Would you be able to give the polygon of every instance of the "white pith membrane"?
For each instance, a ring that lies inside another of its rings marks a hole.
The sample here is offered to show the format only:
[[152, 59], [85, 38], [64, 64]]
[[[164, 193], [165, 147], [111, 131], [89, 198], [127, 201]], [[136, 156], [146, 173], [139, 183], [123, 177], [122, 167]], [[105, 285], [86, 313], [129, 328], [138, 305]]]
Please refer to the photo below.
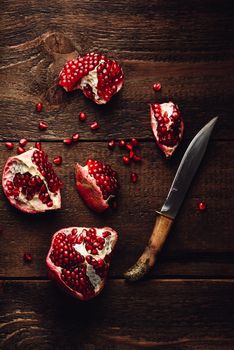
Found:
[[8, 160], [4, 169], [4, 175], [2, 181], [4, 191], [7, 186], [6, 183], [8, 181], [13, 181], [15, 175], [18, 173], [25, 174], [23, 173], [29, 172], [33, 176], [38, 176], [43, 182], [53, 203], [53, 207], [49, 207], [45, 204], [41, 202], [39, 198], [39, 194], [35, 194], [31, 200], [27, 200], [25, 195], [21, 193], [16, 199], [12, 196], [8, 198], [12, 204], [19, 202], [27, 212], [28, 208], [36, 212], [43, 212], [49, 210], [59, 209], [61, 206], [61, 197], [60, 192], [56, 193], [51, 192], [48, 187], [47, 182], [44, 176], [40, 172], [37, 168], [37, 165], [32, 162], [32, 156], [34, 152], [39, 150], [35, 148], [33, 148], [28, 151], [18, 156], [12, 157]]
[[[173, 123], [173, 121], [171, 117], [172, 116], [174, 107], [176, 107], [178, 110], [178, 106], [174, 104], [174, 103], [170, 101], [170, 102], [163, 103], [161, 104], [157, 104], [160, 106], [161, 110], [161, 115], [163, 116], [165, 112], [167, 112], [169, 123], [165, 124], [165, 126], [167, 129], [167, 131], [171, 129], [170, 128]], [[155, 118], [155, 113], [153, 108], [150, 104], [151, 115], [151, 119], [152, 129], [155, 137], [157, 141], [161, 144], [159, 140], [157, 129], [158, 127], [158, 121], [156, 117]], [[163, 148], [166, 148], [168, 153], [167, 156], [168, 156], [172, 155], [176, 148], [177, 148], [178, 144], [174, 145], [176, 146], [171, 146], [163, 145]], [[179, 137], [181, 138], [183, 132], [183, 128], [180, 132]]]
[[[92, 70], [85, 76], [82, 78], [81, 79], [79, 86], [82, 90], [88, 85], [92, 88], [92, 91], [94, 95], [95, 102], [98, 104], [105, 104], [106, 102], [104, 99], [99, 96], [97, 92], [98, 78], [98, 74], [97, 70], [100, 65], [100, 64], [105, 62], [104, 60], [100, 60], [100, 61], [96, 67]], [[117, 84], [117, 88], [115, 93], [116, 93], [121, 89], [122, 85], [122, 83], [118, 83], [120, 84]]]
[[[96, 272], [93, 266], [86, 261], [86, 257], [89, 256], [93, 257], [95, 259], [102, 259], [104, 260], [106, 256], [111, 254], [113, 250], [117, 240], [117, 234], [112, 228], [108, 227], [102, 228], [95, 228], [97, 237], [103, 237], [102, 233], [107, 231], [110, 232], [110, 236], [105, 237], [105, 242], [102, 250], [98, 250], [98, 255], [94, 255], [86, 250], [85, 246], [83, 242], [79, 244], [74, 244], [73, 246], [77, 253], [79, 253], [85, 258], [85, 262], [80, 264], [87, 266], [86, 273], [87, 277], [88, 277], [91, 284], [93, 286], [95, 295], [99, 293], [102, 289], [104, 285], [105, 279], [100, 277]], [[55, 233], [52, 239], [52, 243], [46, 259], [47, 265], [55, 274], [59, 276], [61, 283], [67, 287], [70, 290], [71, 294], [77, 294], [83, 296], [80, 292], [74, 290], [62, 280], [61, 275], [63, 267], [57, 266], [53, 263], [50, 257], [51, 253], [53, 250], [53, 244], [56, 237], [59, 233], [63, 233], [67, 236], [70, 235], [73, 229], [77, 230], [76, 236], [78, 237], [85, 230], [89, 231], [90, 227], [70, 227], [62, 229]], [[109, 268], [109, 262], [105, 264], [107, 264]]]

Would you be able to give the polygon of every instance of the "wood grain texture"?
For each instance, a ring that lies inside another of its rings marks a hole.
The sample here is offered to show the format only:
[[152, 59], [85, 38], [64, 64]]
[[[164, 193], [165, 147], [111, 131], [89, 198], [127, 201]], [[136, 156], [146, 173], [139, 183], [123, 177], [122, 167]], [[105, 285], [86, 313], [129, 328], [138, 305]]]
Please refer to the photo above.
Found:
[[[147, 243], [153, 228], [156, 214], [155, 210], [161, 208], [180, 160], [182, 154], [186, 146], [185, 142], [178, 152], [177, 156], [168, 163], [155, 147], [154, 143], [146, 142], [142, 144], [143, 161], [141, 165], [136, 164], [130, 168], [123, 165], [121, 159], [123, 152], [118, 149], [109, 151], [105, 142], [81, 142], [71, 147], [67, 147], [57, 142], [48, 142], [42, 145], [49, 155], [50, 159], [59, 154], [63, 156], [63, 166], [55, 168], [65, 183], [62, 193], [63, 210], [36, 216], [25, 215], [10, 206], [2, 192], [0, 196], [0, 220], [3, 230], [0, 236], [0, 246], [8, 253], [2, 256], [0, 266], [1, 276], [30, 276], [46, 276], [44, 261], [50, 244], [51, 235], [60, 228], [71, 226], [111, 226], [119, 232], [119, 240], [115, 254], [113, 258], [112, 275], [121, 276], [124, 271], [134, 263]], [[171, 270], [171, 260], [185, 260], [185, 264], [197, 262], [199, 267], [191, 274], [214, 275], [215, 271], [220, 274], [221, 269], [226, 276], [234, 273], [231, 256], [234, 251], [233, 233], [231, 227], [233, 227], [233, 183], [232, 169], [233, 147], [227, 147], [226, 141], [214, 141], [209, 145], [206, 157], [190, 190], [165, 246], [161, 257], [169, 263], [166, 268], [160, 264], [164, 274], [187, 274], [189, 269], [181, 263], [177, 264], [177, 268]], [[106, 159], [118, 171], [121, 188], [118, 196], [119, 202], [117, 211], [110, 211], [101, 216], [90, 211], [80, 198], [75, 188], [74, 181], [73, 166], [77, 160], [82, 164], [91, 156], [101, 160]], [[30, 250], [35, 258], [31, 265], [24, 264], [22, 260], [23, 252]], [[14, 152], [7, 151], [2, 143], [0, 157], [0, 166], [2, 169], [5, 159]], [[207, 211], [202, 213], [197, 210], [197, 204], [201, 198], [207, 202]], [[130, 182], [130, 173], [132, 169], [139, 174], [139, 180], [135, 185]], [[202, 269], [202, 260], [206, 267], [210, 256], [211, 262], [208, 268]], [[227, 264], [227, 270], [220, 268], [218, 262]], [[217, 254], [217, 261], [213, 256]]]
[[103, 293], [97, 298], [88, 302], [80, 302], [69, 297], [58, 290], [51, 282], [41, 281], [7, 281], [2, 285], [1, 298], [2, 303], [1, 332], [0, 344], [2, 350], [15, 349], [54, 349], [69, 350], [92, 349], [107, 350], [121, 349], [125, 350], [136, 349], [194, 350], [203, 349], [209, 350], [220, 349], [231, 350], [233, 345], [233, 320], [234, 312], [233, 303], [234, 281], [230, 280], [223, 281], [213, 280], [208, 281], [194, 280], [189, 281], [179, 280], [163, 280], [143, 282], [131, 286], [122, 280], [111, 280]]

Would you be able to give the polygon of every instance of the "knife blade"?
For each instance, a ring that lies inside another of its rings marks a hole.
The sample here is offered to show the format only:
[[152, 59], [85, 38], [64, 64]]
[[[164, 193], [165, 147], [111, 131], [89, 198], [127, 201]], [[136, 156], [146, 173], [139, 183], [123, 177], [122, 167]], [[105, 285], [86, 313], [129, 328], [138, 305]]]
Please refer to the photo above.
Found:
[[218, 118], [217, 116], [209, 122], [198, 132], [189, 145], [181, 161], [165, 201], [160, 211], [158, 212], [159, 216], [156, 220], [154, 228], [148, 243], [143, 253], [134, 265], [125, 272], [124, 276], [127, 280], [132, 282], [143, 278], [152, 267], [154, 265], [156, 257], [161, 250], [166, 239], [169, 233], [170, 229], [183, 201], [193, 179], [205, 154], [210, 137]]

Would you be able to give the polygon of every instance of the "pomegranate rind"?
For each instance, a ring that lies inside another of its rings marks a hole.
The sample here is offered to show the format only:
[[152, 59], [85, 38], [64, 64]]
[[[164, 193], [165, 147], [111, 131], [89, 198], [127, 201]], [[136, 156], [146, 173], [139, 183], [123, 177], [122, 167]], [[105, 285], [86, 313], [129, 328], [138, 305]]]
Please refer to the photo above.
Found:
[[[71, 288], [62, 280], [61, 276], [61, 267], [55, 265], [51, 260], [50, 256], [53, 249], [53, 244], [56, 237], [59, 233], [65, 233], [66, 235], [70, 234], [73, 229], [77, 229], [77, 235], [79, 235], [84, 229], [88, 230], [91, 228], [85, 227], [70, 227], [61, 229], [55, 233], [52, 237], [51, 245], [48, 253], [46, 259], [46, 264], [48, 276], [51, 280], [55, 281], [62, 289], [70, 295], [82, 301], [86, 301], [91, 299], [95, 297], [100, 294], [104, 287], [107, 278], [107, 274], [104, 278], [100, 278], [101, 282], [98, 286], [98, 289], [95, 289], [95, 293], [91, 297], [87, 297]], [[95, 228], [99, 233], [107, 231], [111, 233], [112, 238], [111, 245], [111, 251], [108, 257], [111, 257], [117, 241], [118, 239], [118, 235], [116, 231], [109, 227], [104, 227], [102, 228]], [[87, 254], [92, 255], [93, 254]], [[110, 267], [110, 262], [109, 265]]]
[[75, 166], [75, 171], [76, 187], [79, 194], [87, 205], [88, 207], [97, 212], [100, 213], [104, 211], [109, 208], [108, 199], [106, 201], [103, 197], [102, 193], [100, 189], [96, 184], [96, 182], [94, 178], [90, 175], [89, 174], [87, 165], [83, 167], [78, 163]]
[[[9, 178], [9, 176], [11, 172], [12, 164], [16, 162], [20, 162], [31, 161], [31, 158], [34, 152], [39, 150], [36, 148], [32, 148], [28, 151], [23, 153], [17, 156], [13, 156], [8, 158], [3, 169], [2, 182], [3, 191], [5, 195], [9, 201], [12, 206], [25, 213], [31, 214], [42, 213], [51, 210], [56, 210], [61, 208], [61, 193], [59, 189], [56, 193], [56, 202], [57, 202], [56, 206], [50, 207], [46, 206], [46, 204], [41, 203], [41, 205], [35, 209], [31, 208], [27, 203], [20, 202], [13, 197], [9, 197], [7, 193], [6, 186], [6, 182]], [[42, 178], [44, 177], [38, 172], [38, 175]], [[35, 169], [38, 168], [34, 164]], [[51, 194], [49, 190], [47, 191]]]
[[[155, 136], [156, 142], [158, 146], [163, 152], [167, 158], [170, 158], [173, 154], [180, 143], [183, 137], [184, 131], [184, 123], [182, 118], [180, 117], [181, 118], [180, 129], [179, 139], [178, 143], [171, 147], [164, 144], [160, 142], [158, 135], [157, 126], [158, 128], [158, 122], [153, 109], [154, 104], [150, 104], [150, 105], [151, 125], [154, 136]], [[170, 101], [170, 102], [162, 104], [158, 104], [161, 106], [166, 106], [170, 108], [172, 107], [176, 107], [176, 108], [179, 112], [179, 109], [177, 105]], [[169, 113], [168, 117], [170, 118], [171, 116]]]

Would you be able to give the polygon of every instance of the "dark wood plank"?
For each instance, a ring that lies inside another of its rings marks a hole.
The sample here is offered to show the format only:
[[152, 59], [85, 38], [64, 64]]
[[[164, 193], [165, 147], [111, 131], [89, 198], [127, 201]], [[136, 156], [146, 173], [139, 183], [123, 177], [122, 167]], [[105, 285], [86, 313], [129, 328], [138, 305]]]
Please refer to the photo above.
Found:
[[[117, 4], [85, 1], [72, 4], [72, 11], [66, 11], [68, 5], [64, 7], [58, 2], [54, 4], [32, 1], [29, 9], [23, 0], [14, 4], [5, 4], [1, 30], [3, 36], [1, 56], [2, 60], [0, 86], [2, 97], [1, 105], [0, 138], [20, 138], [25, 132], [24, 124], [27, 124], [27, 137], [33, 139], [40, 137], [44, 139], [60, 139], [79, 128], [86, 139], [102, 139], [110, 137], [128, 137], [133, 135], [143, 138], [152, 138], [148, 104], [156, 99], [151, 85], [156, 79], [163, 83], [163, 92], [157, 96], [161, 102], [172, 98], [181, 108], [186, 124], [186, 137], [191, 138], [198, 129], [214, 115], [221, 115], [221, 121], [215, 137], [219, 139], [233, 138], [233, 123], [232, 112], [234, 108], [232, 94], [234, 86], [233, 65], [233, 27], [232, 22], [233, 6], [227, 1], [213, 1], [211, 6], [209, 1], [197, 1], [192, 4], [182, 1], [179, 5], [172, 1], [165, 3], [153, 1], [147, 6], [138, 1], [129, 2], [121, 1]], [[126, 74], [126, 83], [124, 89], [106, 106], [98, 107], [83, 97], [79, 91], [68, 96], [59, 89], [54, 89], [54, 81], [67, 58], [74, 57], [75, 52], [83, 52], [87, 50], [98, 50], [120, 59]], [[96, 117], [101, 123], [101, 129], [94, 135], [86, 125], [78, 125], [77, 116], [82, 109], [90, 115], [89, 123]], [[37, 130], [38, 118], [46, 119], [51, 127], [42, 135]], [[45, 110], [39, 117], [34, 110], [35, 103], [41, 99], [47, 104]], [[49, 27], [51, 31], [66, 33], [66, 40], [62, 34], [56, 34], [55, 40], [44, 40]], [[193, 36], [189, 35], [188, 27], [193, 29]], [[102, 15], [109, 16], [107, 21], [102, 20]], [[182, 28], [178, 25], [178, 21], [182, 21]]]
[[[187, 146], [185, 142], [174, 159], [168, 162], [162, 157], [153, 143], [142, 143], [143, 161], [141, 165], [135, 165], [130, 168], [122, 165], [121, 157], [123, 153], [119, 149], [109, 151], [105, 142], [81, 142], [71, 147], [66, 147], [61, 143], [51, 142], [42, 145], [48, 151], [50, 159], [59, 154], [63, 155], [64, 162], [62, 166], [58, 168], [58, 172], [64, 180], [65, 184], [63, 191], [63, 209], [57, 212], [31, 216], [23, 214], [9, 205], [2, 192], [0, 196], [0, 220], [2, 227], [2, 232], [0, 236], [1, 254], [0, 272], [2, 276], [18, 277], [23, 276], [46, 276], [44, 261], [50, 244], [51, 234], [60, 228], [71, 226], [111, 226], [119, 232], [119, 241], [113, 260], [111, 276], [120, 276], [132, 264], [147, 242], [153, 226], [155, 217], [155, 209], [159, 209], [163, 203], [183, 152]], [[224, 141], [216, 141], [209, 145], [208, 152], [182, 208], [162, 254], [157, 273], [168, 276], [176, 274], [184, 276], [191, 274], [196, 276], [233, 275], [233, 258], [234, 246], [232, 229], [233, 225], [233, 169], [233, 149], [230, 144]], [[79, 197], [74, 186], [73, 166], [76, 161], [83, 163], [91, 156], [100, 160], [107, 159], [119, 173], [121, 188], [119, 194], [119, 207], [117, 211], [110, 211], [101, 216], [90, 211]], [[30, 250], [35, 258], [31, 265], [24, 264], [22, 260], [23, 252]], [[2, 143], [0, 157], [0, 166], [2, 169], [5, 159], [12, 153], [4, 149]], [[132, 168], [139, 174], [139, 182], [135, 185], [130, 182], [129, 177]], [[204, 199], [208, 206], [207, 211], [202, 213], [197, 210], [197, 205], [200, 199]]]
[[2, 350], [15, 349], [30, 349], [32, 344], [34, 349], [53, 349], [70, 350], [91, 349], [106, 350], [121, 349], [126, 350], [139, 349], [196, 350], [200, 349], [213, 350], [233, 350], [233, 318], [234, 314], [233, 303], [234, 281], [230, 280], [223, 281], [215, 280], [206, 281], [198, 280], [187, 281], [181, 280], [150, 281], [133, 285], [129, 285], [122, 280], [109, 281], [103, 293], [97, 298], [89, 302], [80, 302], [62, 293], [51, 282], [41, 281], [7, 281], [3, 283], [1, 295], [2, 307], [0, 344]]

